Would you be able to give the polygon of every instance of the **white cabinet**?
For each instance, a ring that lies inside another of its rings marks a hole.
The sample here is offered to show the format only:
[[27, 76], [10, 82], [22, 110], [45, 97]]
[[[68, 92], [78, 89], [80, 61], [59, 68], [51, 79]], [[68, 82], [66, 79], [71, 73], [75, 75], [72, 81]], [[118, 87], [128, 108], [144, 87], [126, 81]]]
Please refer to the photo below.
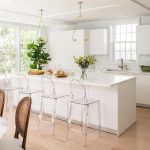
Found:
[[150, 25], [140, 25], [142, 26], [137, 26], [137, 51], [138, 55], [143, 54], [150, 54]]
[[150, 75], [136, 75], [137, 79], [136, 78], [137, 83], [135, 84], [137, 84], [136, 88], [137, 102], [138, 104], [149, 105], [150, 107]]
[[96, 29], [92, 30], [89, 30], [89, 54], [94, 55], [104, 55], [108, 54], [108, 30], [106, 29]]
[[150, 74], [146, 73], [147, 74], [143, 73], [141, 73], [137, 74], [139, 73], [124, 72], [120, 73], [122, 72], [114, 72], [112, 73], [111, 71], [106, 73], [114, 74], [125, 75], [130, 76], [128, 75], [135, 76], [136, 76], [136, 101], [137, 105], [141, 106], [141, 105], [146, 107], [149, 106], [150, 106]]
[[64, 31], [50, 32], [49, 35], [49, 52], [52, 58], [51, 65], [59, 65], [63, 68], [69, 69], [73, 69], [77, 68], [77, 66], [73, 61], [73, 56], [83, 56], [87, 54], [88, 53], [87, 42], [84, 41], [85, 31], [83, 30], [77, 30], [75, 33], [75, 38], [78, 40], [75, 42], [72, 40], [73, 30], [67, 30], [69, 31]]

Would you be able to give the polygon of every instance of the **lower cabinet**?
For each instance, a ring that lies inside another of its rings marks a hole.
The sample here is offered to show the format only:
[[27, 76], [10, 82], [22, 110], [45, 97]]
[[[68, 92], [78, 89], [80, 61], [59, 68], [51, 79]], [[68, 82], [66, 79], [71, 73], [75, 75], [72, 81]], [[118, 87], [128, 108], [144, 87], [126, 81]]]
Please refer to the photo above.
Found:
[[113, 72], [108, 72], [108, 73], [120, 75], [125, 75], [130, 76], [128, 75], [135, 76], [136, 76], [136, 100], [137, 106], [139, 106], [150, 107], [150, 74], [148, 73], [143, 73], [137, 74], [139, 73], [135, 74], [137, 73], [125, 73], [115, 72], [111, 73]]
[[136, 98], [137, 104], [149, 105], [150, 107], [150, 75], [136, 75], [137, 79], [135, 80], [137, 80], [136, 85], [137, 83], [136, 88], [136, 96], [137, 96]]

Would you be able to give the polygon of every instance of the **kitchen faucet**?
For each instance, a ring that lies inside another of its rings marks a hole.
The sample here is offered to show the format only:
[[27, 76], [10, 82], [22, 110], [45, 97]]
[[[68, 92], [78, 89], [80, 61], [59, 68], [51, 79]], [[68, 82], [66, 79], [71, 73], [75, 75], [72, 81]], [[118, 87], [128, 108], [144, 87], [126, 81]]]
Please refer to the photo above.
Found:
[[121, 65], [118, 65], [119, 69], [120, 67], [122, 71], [124, 68], [124, 62], [122, 57], [120, 60], [121, 61]]

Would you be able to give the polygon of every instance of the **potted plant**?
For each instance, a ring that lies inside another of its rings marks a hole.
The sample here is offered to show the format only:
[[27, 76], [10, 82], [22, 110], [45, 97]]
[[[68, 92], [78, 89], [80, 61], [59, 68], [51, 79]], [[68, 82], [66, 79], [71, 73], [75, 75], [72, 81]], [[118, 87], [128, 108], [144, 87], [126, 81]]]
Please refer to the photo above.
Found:
[[81, 79], [85, 79], [83, 78], [87, 77], [86, 71], [89, 66], [90, 65], [95, 64], [96, 59], [95, 58], [94, 56], [83, 56], [75, 57], [76, 56], [73, 57], [76, 64], [78, 64], [78, 65], [81, 69]]
[[29, 67], [32, 69], [34, 69], [43, 70], [41, 69], [45, 66], [44, 65], [48, 64], [48, 61], [52, 60], [51, 59], [48, 53], [45, 52], [45, 48], [46, 50], [45, 46], [47, 42], [45, 41], [43, 40], [45, 39], [40, 38], [38, 39], [36, 40], [38, 41], [34, 41], [28, 44], [27, 45], [28, 53], [27, 51], [27, 56], [30, 58], [31, 62]]

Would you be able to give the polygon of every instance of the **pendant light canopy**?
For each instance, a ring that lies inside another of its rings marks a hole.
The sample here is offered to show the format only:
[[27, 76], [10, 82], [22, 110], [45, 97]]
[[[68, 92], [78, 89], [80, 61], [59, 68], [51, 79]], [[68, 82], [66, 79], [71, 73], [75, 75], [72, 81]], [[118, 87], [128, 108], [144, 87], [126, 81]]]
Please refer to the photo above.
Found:
[[78, 2], [79, 6], [79, 15], [76, 20], [76, 24], [75, 25], [73, 34], [72, 39], [72, 40], [76, 42], [77, 40], [75, 37], [75, 35], [77, 27], [77, 23], [81, 22], [82, 26], [82, 27], [85, 31], [85, 36], [84, 40], [87, 41], [88, 41], [89, 37], [88, 36], [88, 30], [87, 32], [85, 21], [82, 15], [82, 7], [83, 1], [80, 1]]
[[43, 15], [44, 9], [40, 9], [39, 12], [40, 10], [40, 19], [38, 27], [37, 35], [37, 39], [42, 36], [40, 35], [41, 29], [44, 31], [45, 37], [47, 41], [47, 34], [45, 26], [43, 19]]

